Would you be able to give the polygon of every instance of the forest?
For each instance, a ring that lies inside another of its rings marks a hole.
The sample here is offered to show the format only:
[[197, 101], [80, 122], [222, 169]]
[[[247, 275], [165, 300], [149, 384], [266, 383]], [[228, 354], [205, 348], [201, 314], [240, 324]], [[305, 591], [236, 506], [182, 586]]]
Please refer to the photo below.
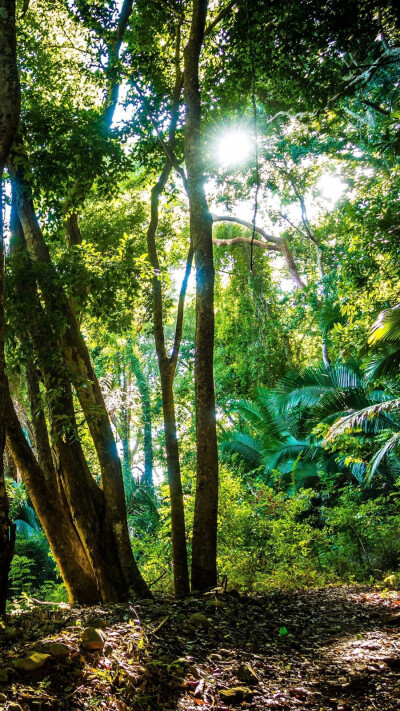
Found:
[[387, 0], [0, 0], [0, 708], [16, 711], [228, 709], [395, 710], [400, 705], [400, 10]]

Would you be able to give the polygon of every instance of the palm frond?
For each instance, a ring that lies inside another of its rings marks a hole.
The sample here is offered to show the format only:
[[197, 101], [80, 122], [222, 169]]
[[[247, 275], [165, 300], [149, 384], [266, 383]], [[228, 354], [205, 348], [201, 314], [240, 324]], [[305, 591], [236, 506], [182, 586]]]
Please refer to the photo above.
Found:
[[[386, 413], [400, 409], [400, 398], [394, 399], [368, 406], [358, 411], [354, 412], [349, 415], [342, 417], [336, 422], [332, 426], [328, 432], [324, 442], [326, 443], [332, 440], [337, 436], [350, 433], [357, 431], [365, 431], [376, 432], [387, 428], [387, 421], [382, 422], [381, 416]], [[370, 427], [368, 431], [365, 429], [369, 423]]]
[[307, 462], [301, 462], [295, 471], [294, 476], [294, 487], [295, 491], [299, 491], [302, 488], [315, 488], [320, 481], [319, 471], [315, 463]]
[[319, 310], [318, 319], [322, 333], [326, 336], [331, 329], [338, 323], [345, 324], [345, 318], [341, 313], [339, 305], [328, 302], [321, 306], [323, 307]]
[[396, 374], [398, 373], [400, 365], [400, 349], [396, 349], [395, 351], [379, 358], [375, 358], [367, 365], [366, 374], [367, 379], [372, 381], [384, 376]]
[[373, 345], [379, 342], [400, 342], [400, 303], [393, 308], [382, 311], [379, 315], [372, 327], [370, 333], [368, 340], [368, 345]]
[[34, 509], [25, 501], [22, 500], [18, 502], [18, 506], [14, 508], [13, 515], [14, 520], [17, 524], [17, 529], [19, 525], [21, 530], [26, 526], [30, 528], [31, 530], [36, 532], [40, 530], [40, 526]]
[[276, 442], [274, 447], [265, 453], [263, 459], [265, 467], [265, 472], [269, 472], [273, 469], [281, 469], [282, 465], [289, 463], [293, 465], [298, 458], [309, 446], [308, 440], [300, 441], [290, 436], [287, 441]]
[[366, 479], [369, 483], [370, 482], [377, 470], [382, 461], [387, 455], [387, 454], [395, 449], [399, 445], [400, 441], [400, 432], [396, 432], [385, 444], [385, 445], [378, 450], [373, 457], [367, 468]]
[[221, 448], [224, 453], [237, 454], [251, 467], [256, 468], [261, 465], [261, 458], [262, 448], [259, 442], [249, 435], [243, 432], [230, 433], [227, 438], [221, 442]]
[[324, 406], [328, 410], [346, 409], [349, 405], [349, 397], [360, 399], [364, 396], [364, 381], [357, 368], [340, 365], [326, 367], [308, 368], [298, 373], [292, 373], [283, 378], [275, 392], [275, 398], [277, 409], [281, 412], [300, 406], [305, 409]]

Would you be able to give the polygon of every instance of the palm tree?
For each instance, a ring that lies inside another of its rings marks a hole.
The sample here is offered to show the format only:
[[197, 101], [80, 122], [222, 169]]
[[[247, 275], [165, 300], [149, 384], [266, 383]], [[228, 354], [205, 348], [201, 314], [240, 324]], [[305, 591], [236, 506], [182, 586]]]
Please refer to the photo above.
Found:
[[[343, 434], [354, 434], [358, 432], [368, 430], [375, 433], [385, 430], [388, 437], [384, 443], [376, 452], [369, 463], [366, 472], [366, 479], [368, 483], [387, 457], [391, 455], [390, 463], [393, 470], [398, 472], [400, 468], [400, 462], [395, 454], [397, 448], [400, 442], [399, 421], [396, 415], [400, 407], [400, 398], [392, 398], [388, 395], [376, 399], [376, 401], [346, 415], [342, 415], [331, 427], [325, 439], [326, 444]], [[386, 376], [398, 375], [400, 363], [400, 347], [394, 347], [400, 345], [400, 303], [394, 307], [381, 312], [372, 327], [368, 340], [368, 345], [381, 345], [389, 347], [389, 351], [382, 356], [374, 358], [367, 367], [367, 379], [371, 381]], [[383, 392], [376, 390], [371, 395]]]
[[299, 439], [290, 429], [287, 422], [274, 407], [272, 392], [264, 388], [260, 388], [256, 402], [245, 400], [237, 401], [232, 404], [232, 410], [236, 412], [244, 425], [233, 431], [227, 433], [221, 443], [222, 452], [230, 454], [237, 454], [244, 463], [248, 471], [261, 471], [268, 482], [273, 482], [273, 470], [280, 470], [285, 486], [290, 486], [291, 478], [296, 488], [307, 481], [311, 483], [318, 477], [315, 465], [306, 455], [309, 448], [309, 441], [305, 439]]
[[382, 356], [376, 357], [372, 360], [367, 369], [367, 376], [372, 380], [385, 376], [397, 375], [399, 371], [400, 361], [400, 303], [394, 307], [381, 312], [372, 327], [368, 340], [368, 345], [383, 345], [388, 351]]
[[362, 461], [350, 461], [345, 456], [330, 452], [326, 445], [329, 440], [313, 433], [316, 426], [321, 424], [333, 426], [341, 421], [371, 407], [377, 407], [374, 419], [364, 418], [357, 432], [370, 437], [381, 431], [393, 429], [396, 425], [384, 404], [388, 397], [383, 390], [375, 390], [368, 394], [367, 384], [356, 364], [331, 366], [320, 366], [288, 374], [272, 392], [261, 388], [256, 402], [240, 401], [233, 406], [245, 425], [227, 434], [222, 443], [222, 450], [227, 453], [236, 453], [244, 462], [248, 470], [260, 470], [269, 482], [275, 469], [280, 471], [283, 481], [293, 489], [303, 486], [314, 486], [318, 483], [321, 472], [340, 475], [359, 482], [364, 480], [367, 465]]

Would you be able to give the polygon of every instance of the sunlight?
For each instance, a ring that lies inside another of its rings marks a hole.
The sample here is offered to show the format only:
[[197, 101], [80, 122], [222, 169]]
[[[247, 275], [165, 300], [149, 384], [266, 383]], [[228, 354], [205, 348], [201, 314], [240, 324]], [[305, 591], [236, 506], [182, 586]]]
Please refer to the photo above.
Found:
[[245, 161], [249, 156], [252, 150], [252, 141], [248, 133], [242, 130], [232, 130], [225, 133], [219, 140], [217, 146], [217, 154], [219, 162], [225, 166], [232, 165], [237, 165]]
[[317, 188], [319, 189], [321, 196], [326, 200], [334, 204], [342, 197], [343, 193], [347, 186], [339, 176], [327, 173], [327, 174], [321, 176], [317, 184]]

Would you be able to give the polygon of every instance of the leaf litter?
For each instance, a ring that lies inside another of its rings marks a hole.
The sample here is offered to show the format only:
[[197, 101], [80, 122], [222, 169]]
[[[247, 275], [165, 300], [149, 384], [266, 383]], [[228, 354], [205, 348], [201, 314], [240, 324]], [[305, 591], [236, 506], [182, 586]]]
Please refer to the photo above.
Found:
[[7, 624], [0, 632], [0, 708], [12, 711], [134, 710], [143, 711], [247, 710], [282, 709], [308, 709], [312, 711], [389, 711], [400, 708], [400, 593], [351, 586], [294, 592], [278, 592], [254, 597], [217, 591], [208, 595], [180, 600], [148, 600], [90, 608], [38, 606], [8, 617]]

